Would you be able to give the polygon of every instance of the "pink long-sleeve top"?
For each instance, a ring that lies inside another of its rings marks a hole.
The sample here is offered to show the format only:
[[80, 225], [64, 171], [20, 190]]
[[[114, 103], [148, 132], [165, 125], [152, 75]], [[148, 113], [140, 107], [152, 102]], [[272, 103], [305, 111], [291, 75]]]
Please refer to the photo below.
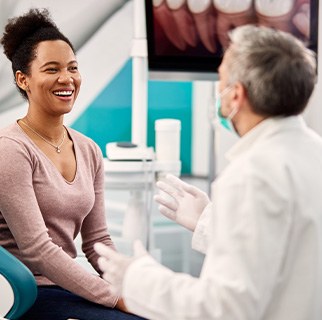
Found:
[[104, 205], [104, 172], [102, 154], [98, 146], [90, 139], [72, 129], [67, 129], [70, 136], [73, 141], [77, 165], [76, 175], [72, 182], [66, 181], [51, 161], [33, 142], [24, 132], [16, 122], [8, 127], [0, 130], [0, 245], [9, 251], [30, 268], [35, 276], [38, 285], [58, 285], [80, 296], [93, 302], [112, 307], [116, 304], [117, 298], [111, 293], [109, 284], [98, 276], [90, 273], [74, 260], [77, 254], [74, 239], [80, 232], [82, 239], [82, 249], [91, 265], [99, 272], [97, 262], [98, 256], [93, 249], [93, 244], [98, 241], [114, 247], [107, 228]]

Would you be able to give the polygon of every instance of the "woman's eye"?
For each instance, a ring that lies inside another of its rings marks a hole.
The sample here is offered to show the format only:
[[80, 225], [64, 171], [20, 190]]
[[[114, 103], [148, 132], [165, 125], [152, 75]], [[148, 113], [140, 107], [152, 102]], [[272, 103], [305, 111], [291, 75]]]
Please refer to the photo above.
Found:
[[45, 70], [47, 71], [46, 72], [52, 73], [57, 72], [57, 69], [55, 68], [49, 68]]
[[78, 69], [78, 67], [76, 66], [72, 66], [74, 67], [70, 67], [69, 70], [73, 72], [77, 71]]

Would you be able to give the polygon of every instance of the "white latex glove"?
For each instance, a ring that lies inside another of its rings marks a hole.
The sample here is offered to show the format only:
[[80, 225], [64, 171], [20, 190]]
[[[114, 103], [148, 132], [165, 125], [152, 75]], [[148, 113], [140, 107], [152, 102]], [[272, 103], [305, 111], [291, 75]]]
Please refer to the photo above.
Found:
[[94, 250], [101, 256], [98, 260], [99, 267], [103, 272], [103, 277], [107, 282], [111, 284], [111, 291], [116, 295], [121, 296], [122, 292], [122, 286], [124, 277], [127, 269], [130, 264], [136, 259], [144, 255], [148, 254], [143, 245], [141, 241], [137, 240], [133, 244], [134, 255], [133, 257], [129, 257], [113, 250], [107, 246], [101, 243], [96, 243], [94, 246]]
[[165, 216], [192, 231], [194, 231], [199, 218], [204, 209], [210, 202], [208, 195], [196, 187], [186, 183], [173, 175], [167, 174], [164, 179], [157, 182], [156, 186], [160, 189], [161, 193], [154, 195], [154, 200], [159, 203], [159, 211]]

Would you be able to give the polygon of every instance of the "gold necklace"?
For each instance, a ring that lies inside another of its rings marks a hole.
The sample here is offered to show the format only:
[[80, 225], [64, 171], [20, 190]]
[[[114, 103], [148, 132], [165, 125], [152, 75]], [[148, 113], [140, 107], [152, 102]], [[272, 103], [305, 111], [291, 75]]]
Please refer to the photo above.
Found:
[[61, 152], [61, 148], [65, 140], [66, 134], [66, 130], [64, 129], [63, 133], [63, 137], [61, 143], [57, 145], [54, 144], [49, 141], [35, 130], [31, 127], [25, 122], [21, 119], [20, 120], [21, 124], [22, 123], [34, 133], [44, 141], [48, 144], [55, 148], [57, 153], [59, 153]]

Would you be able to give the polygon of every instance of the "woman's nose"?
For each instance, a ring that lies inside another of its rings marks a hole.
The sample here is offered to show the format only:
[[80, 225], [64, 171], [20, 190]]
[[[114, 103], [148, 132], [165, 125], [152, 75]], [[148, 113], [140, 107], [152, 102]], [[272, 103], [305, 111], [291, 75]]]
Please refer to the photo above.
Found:
[[73, 81], [72, 75], [68, 72], [63, 72], [59, 75], [58, 82], [63, 83], [72, 83]]

